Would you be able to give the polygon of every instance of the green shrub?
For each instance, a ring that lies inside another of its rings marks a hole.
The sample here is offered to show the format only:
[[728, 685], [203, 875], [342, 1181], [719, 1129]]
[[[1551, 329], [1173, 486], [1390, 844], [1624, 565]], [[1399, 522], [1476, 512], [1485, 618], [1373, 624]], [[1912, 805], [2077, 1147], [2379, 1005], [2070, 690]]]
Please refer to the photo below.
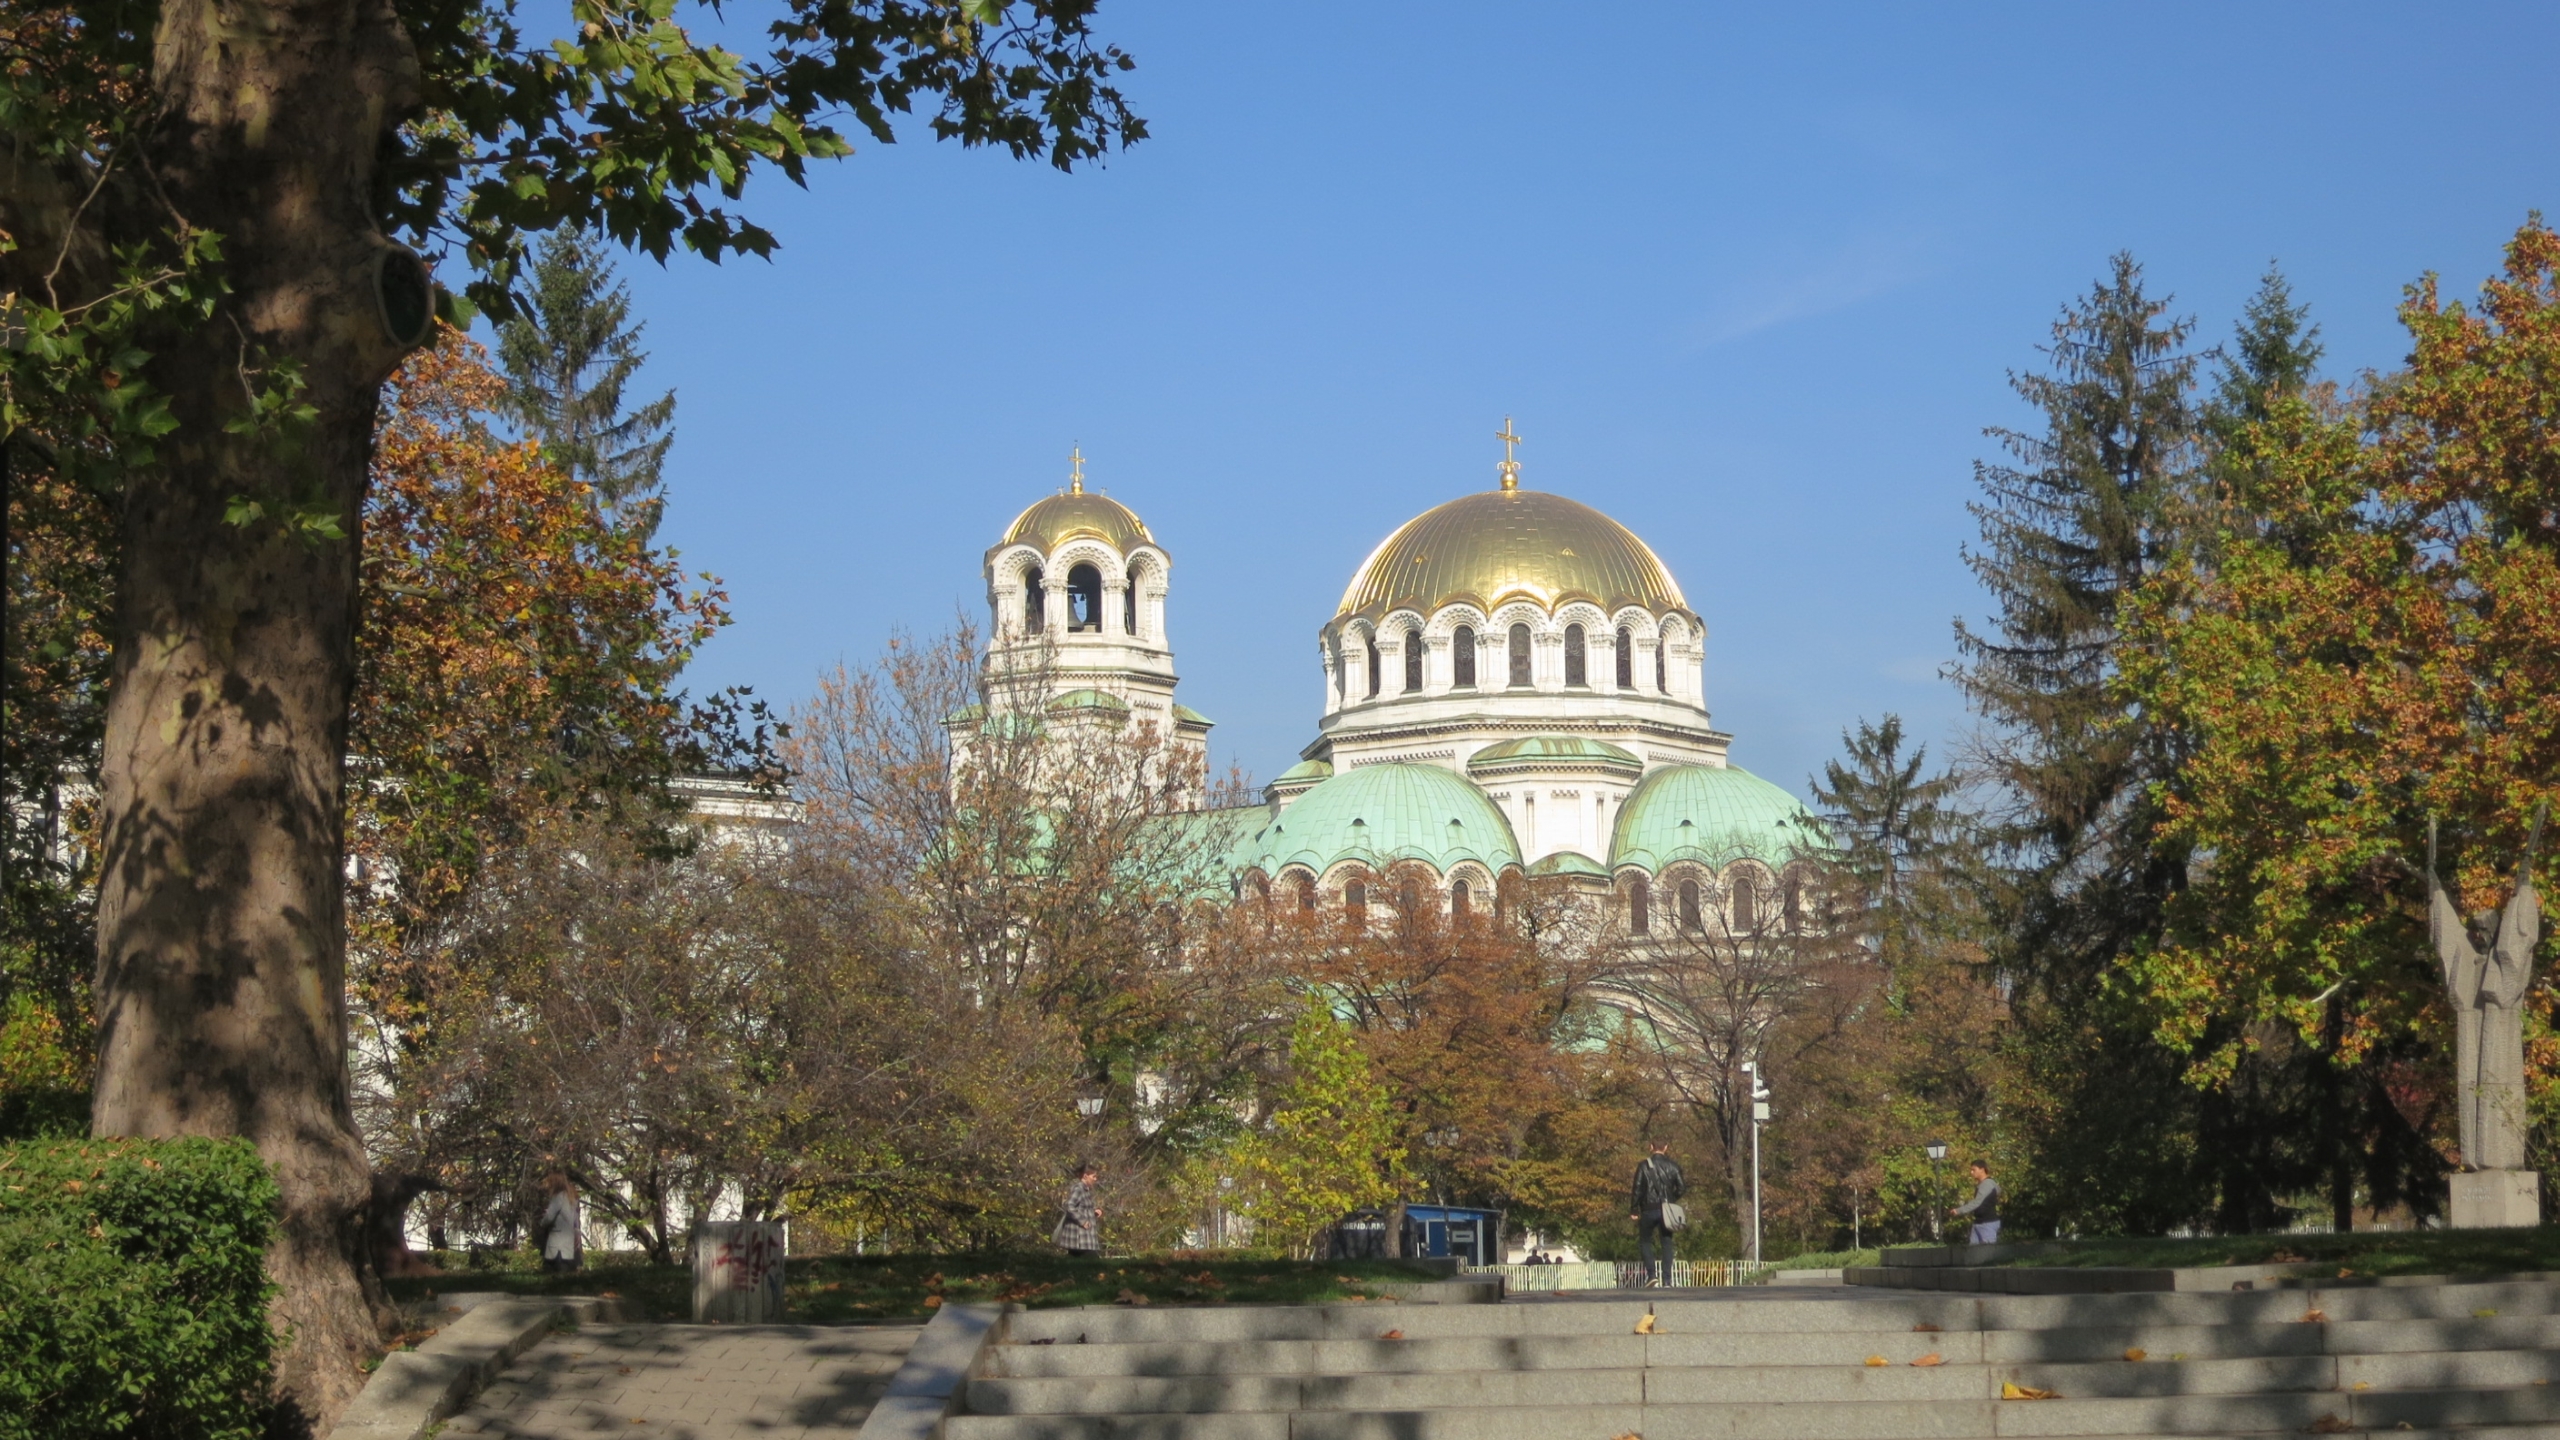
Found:
[[277, 1186], [247, 1141], [36, 1140], [0, 1146], [0, 1440], [117, 1436], [145, 1440], [252, 1440], [266, 1428], [274, 1335], [269, 1325], [264, 1253], [275, 1223]]

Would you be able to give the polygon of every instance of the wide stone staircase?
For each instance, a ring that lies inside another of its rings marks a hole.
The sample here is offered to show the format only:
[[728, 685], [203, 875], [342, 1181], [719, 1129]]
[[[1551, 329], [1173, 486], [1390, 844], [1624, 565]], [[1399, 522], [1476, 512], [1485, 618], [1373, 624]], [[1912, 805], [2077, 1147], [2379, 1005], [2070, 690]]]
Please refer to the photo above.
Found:
[[2339, 1434], [2560, 1438], [2560, 1284], [2536, 1280], [2179, 1293], [1996, 1296], [1848, 1289], [1630, 1293], [1513, 1299], [1502, 1304], [1347, 1304], [1318, 1307], [1122, 1308], [1016, 1312], [1006, 1317], [943, 1426], [945, 1440], [1699, 1440], [1899, 1440], [1903, 1437]]

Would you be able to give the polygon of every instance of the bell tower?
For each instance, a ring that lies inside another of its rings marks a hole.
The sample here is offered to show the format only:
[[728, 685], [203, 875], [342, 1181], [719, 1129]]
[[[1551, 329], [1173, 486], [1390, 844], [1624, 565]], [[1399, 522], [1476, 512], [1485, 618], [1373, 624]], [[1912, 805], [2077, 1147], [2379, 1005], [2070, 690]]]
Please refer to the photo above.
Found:
[[1037, 703], [1049, 716], [1119, 724], [1204, 755], [1210, 721], [1174, 699], [1177, 676], [1166, 624], [1170, 558], [1135, 513], [1110, 496], [1086, 488], [1081, 449], [1073, 452], [1068, 487], [1028, 506], [986, 553], [984, 568], [990, 612], [989, 689], [1001, 693], [1016, 676], [1043, 693], [1017, 697], [1024, 707]]

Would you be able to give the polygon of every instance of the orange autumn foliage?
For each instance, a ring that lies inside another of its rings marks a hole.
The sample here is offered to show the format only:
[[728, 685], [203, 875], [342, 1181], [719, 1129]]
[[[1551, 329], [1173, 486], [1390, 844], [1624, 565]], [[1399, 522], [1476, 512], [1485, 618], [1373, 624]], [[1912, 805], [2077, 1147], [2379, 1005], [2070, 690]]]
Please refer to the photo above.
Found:
[[[2316, 1040], [2330, 1002], [2345, 1009], [2337, 1047], [2347, 1061], [2445, 1025], [2437, 965], [2424, 930], [2420, 874], [2430, 816], [2443, 826], [2445, 874], [2470, 909], [2504, 899], [2535, 806], [2560, 797], [2560, 270], [2560, 235], [2536, 218], [2520, 228], [2476, 307], [2441, 302], [2432, 276], [2413, 288], [2400, 314], [2414, 342], [2407, 369], [2346, 402], [2318, 394], [2281, 403], [2244, 437], [2246, 478], [2219, 499], [2230, 517], [2207, 557], [2151, 584], [2135, 611], [2125, 684], [2133, 700], [2185, 734], [2193, 752], [2166, 796], [2166, 832], [2208, 858], [2173, 907], [2168, 941], [2132, 968], [2166, 1041], [2191, 1049], [2199, 1082], [2227, 1076], [2255, 1023], [2281, 1022]], [[2549, 1136], [2555, 1064], [2548, 985], [2537, 991], [2532, 1061], [2544, 1136]], [[2539, 864], [2544, 895], [2560, 890], [2560, 869], [2547, 843]]]

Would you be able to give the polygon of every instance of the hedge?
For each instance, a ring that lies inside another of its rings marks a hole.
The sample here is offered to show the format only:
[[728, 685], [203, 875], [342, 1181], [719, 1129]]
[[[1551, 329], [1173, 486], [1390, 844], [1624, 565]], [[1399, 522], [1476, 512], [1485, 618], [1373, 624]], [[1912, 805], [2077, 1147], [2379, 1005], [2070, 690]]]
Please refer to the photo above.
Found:
[[110, 1436], [147, 1440], [252, 1440], [266, 1431], [275, 1336], [266, 1316], [271, 1289], [262, 1262], [275, 1221], [277, 1189], [265, 1166], [245, 1140], [32, 1140], [0, 1146], [0, 1440]]

